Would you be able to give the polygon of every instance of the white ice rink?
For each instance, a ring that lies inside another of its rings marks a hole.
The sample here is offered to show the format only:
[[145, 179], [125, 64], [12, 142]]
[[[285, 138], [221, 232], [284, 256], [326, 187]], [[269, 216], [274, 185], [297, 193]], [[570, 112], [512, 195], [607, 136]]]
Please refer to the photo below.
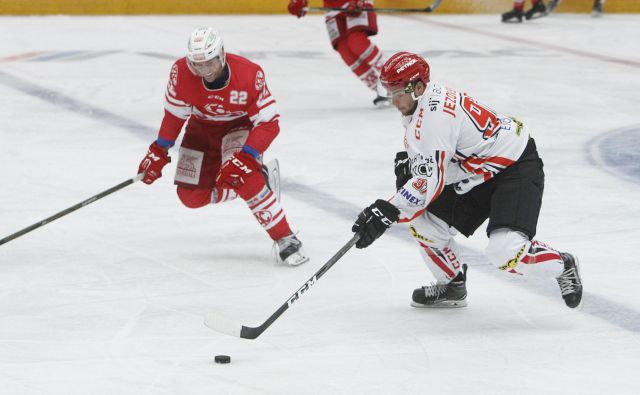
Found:
[[[330, 47], [321, 16], [204, 16], [174, 17], [0, 17], [0, 239], [134, 176], [163, 116], [162, 99], [171, 63], [184, 53], [188, 36], [195, 27], [214, 24], [223, 31], [227, 49], [261, 63], [281, 111], [281, 133], [266, 156], [280, 158], [283, 181], [283, 205], [313, 261], [296, 269], [272, 264], [271, 242], [241, 200], [191, 211], [180, 204], [172, 183], [173, 163], [166, 168], [164, 177], [149, 187], [140, 182], [0, 247], [0, 394], [178, 394], [563, 394], [640, 394], [640, 264], [637, 253], [640, 231], [640, 15], [606, 15], [598, 20], [586, 15], [555, 15], [520, 25], [501, 25], [498, 16], [380, 16], [377, 42], [387, 54], [406, 49], [424, 54], [431, 63], [432, 78], [466, 91], [502, 113], [516, 115], [531, 127], [546, 167], [546, 189], [537, 238], [580, 256], [585, 287], [582, 311], [567, 309], [555, 282], [511, 277], [490, 266], [484, 255], [484, 226], [469, 241], [459, 237], [469, 266], [469, 308], [422, 311], [409, 306], [412, 290], [433, 280], [404, 226], [397, 226], [366, 250], [352, 250], [257, 340], [237, 339], [205, 328], [202, 316], [213, 311], [252, 327], [261, 323], [351, 237], [350, 227], [358, 212], [377, 198], [388, 198], [394, 191], [393, 157], [402, 147], [402, 129], [395, 109], [377, 110], [371, 104], [372, 94], [358, 82]], [[231, 355], [231, 365], [213, 364], [215, 354]]]

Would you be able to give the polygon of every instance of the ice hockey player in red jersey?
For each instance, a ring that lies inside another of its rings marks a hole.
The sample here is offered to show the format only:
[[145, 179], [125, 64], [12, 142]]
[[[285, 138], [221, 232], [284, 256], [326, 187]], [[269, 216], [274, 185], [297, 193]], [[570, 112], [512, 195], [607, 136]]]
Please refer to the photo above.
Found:
[[518, 23], [522, 22], [523, 17], [528, 20], [537, 18], [548, 15], [547, 8], [543, 0], [531, 0], [532, 8], [525, 12], [524, 10], [525, 0], [514, 0], [513, 7], [511, 11], [506, 12], [502, 14], [502, 22], [511, 23]]
[[572, 308], [579, 306], [582, 295], [582, 285], [576, 257], [570, 253], [560, 252], [534, 238], [544, 189], [544, 171], [534, 141], [525, 125], [517, 119], [500, 115], [465, 93], [431, 81], [429, 64], [421, 56], [406, 52], [398, 52], [383, 65], [381, 81], [391, 97], [392, 104], [403, 114], [405, 150], [396, 155], [396, 194], [388, 200], [379, 199], [361, 212], [352, 228], [361, 237], [355, 247], [366, 248], [395, 222], [409, 223], [411, 233], [427, 266], [437, 280], [435, 284], [417, 288], [412, 294], [412, 305], [416, 307], [466, 307], [466, 266], [460, 257], [454, 235], [458, 232], [468, 237], [489, 218], [487, 233], [489, 240], [486, 253], [490, 262], [505, 272], [556, 278], [566, 305]]
[[297, 266], [309, 260], [302, 249], [302, 244], [292, 232], [278, 198], [279, 179], [272, 173], [273, 186], [267, 184], [268, 177], [262, 164], [262, 156], [279, 132], [279, 116], [274, 99], [267, 86], [264, 73], [260, 66], [242, 57], [224, 51], [222, 38], [216, 29], [209, 27], [196, 29], [189, 38], [187, 56], [176, 61], [172, 67], [164, 98], [165, 114], [156, 140], [150, 146], [147, 154], [139, 165], [138, 173], [145, 173], [143, 182], [149, 184], [161, 177], [163, 167], [171, 161], [167, 151], [174, 145], [186, 121], [186, 131], [180, 147], [175, 177], [178, 197], [186, 207], [197, 208], [232, 200], [239, 196], [247, 203], [256, 219], [277, 245], [280, 259], [290, 265]]
[[[331, 44], [354, 74], [370, 89], [374, 91], [376, 95], [373, 104], [379, 107], [386, 107], [389, 103], [378, 83], [379, 79], [380, 68], [383, 62], [381, 50], [368, 38], [377, 34], [378, 30], [376, 13], [372, 11], [365, 12], [361, 10], [373, 8], [373, 1], [355, 0], [324, 0], [324, 7], [331, 8], [341, 8], [343, 11], [326, 11], [325, 16], [325, 22]], [[306, 14], [309, 0], [290, 0], [287, 11], [300, 18]]]

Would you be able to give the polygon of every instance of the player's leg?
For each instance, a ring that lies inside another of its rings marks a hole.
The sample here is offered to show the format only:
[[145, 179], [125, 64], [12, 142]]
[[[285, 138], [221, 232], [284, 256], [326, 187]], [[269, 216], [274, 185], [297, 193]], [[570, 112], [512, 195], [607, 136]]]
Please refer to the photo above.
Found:
[[568, 307], [576, 307], [580, 302], [582, 291], [582, 284], [579, 276], [577, 259], [569, 253], [561, 253], [543, 242], [534, 240], [544, 187], [544, 175], [542, 162], [539, 157], [533, 139], [530, 139], [525, 150], [517, 162], [497, 175], [493, 182], [496, 186], [491, 198], [491, 208], [487, 230], [489, 241], [486, 251], [490, 261], [502, 270], [512, 273], [556, 278], [560, 286], [563, 298]]
[[547, 11], [550, 13], [560, 4], [561, 0], [549, 0], [547, 4]]
[[548, 15], [547, 9], [545, 4], [543, 0], [532, 0], [532, 8], [526, 11], [524, 16], [526, 20], [535, 19]]
[[606, 0], [594, 0], [594, 3], [592, 9], [592, 16], [597, 17], [602, 16], [603, 12], [603, 8], [605, 1]]
[[466, 288], [466, 266], [460, 262], [457, 245], [453, 237], [456, 233], [447, 223], [431, 213], [427, 212], [411, 222], [410, 231], [414, 239], [419, 244], [419, 250], [424, 261], [436, 280], [435, 284], [423, 286], [414, 290], [412, 296], [412, 307], [463, 307], [467, 305], [466, 300], [467, 293]]
[[308, 260], [302, 249], [302, 244], [291, 231], [284, 212], [278, 201], [277, 196], [268, 186], [261, 172], [253, 173], [238, 190], [221, 187], [215, 184], [215, 178], [223, 162], [229, 159], [233, 154], [241, 149], [249, 133], [248, 128], [240, 128], [226, 134], [212, 126], [194, 123], [188, 125], [181, 148], [176, 173], [176, 183], [178, 187], [178, 196], [185, 206], [195, 208], [231, 200], [239, 196], [246, 202], [258, 222], [278, 245], [280, 259], [291, 265], [298, 265]]
[[502, 22], [509, 23], [521, 23], [523, 19], [524, 13], [524, 0], [514, 0], [513, 9], [502, 14]]
[[364, 12], [356, 16], [346, 16], [342, 14], [326, 18], [326, 25], [333, 48], [338, 52], [344, 62], [359, 79], [370, 89], [376, 93], [374, 104], [381, 106], [389, 102], [384, 98], [384, 93], [380, 93], [378, 83], [380, 71], [383, 63], [382, 54], [379, 48], [369, 40], [369, 36], [377, 34], [377, 15], [372, 12]]

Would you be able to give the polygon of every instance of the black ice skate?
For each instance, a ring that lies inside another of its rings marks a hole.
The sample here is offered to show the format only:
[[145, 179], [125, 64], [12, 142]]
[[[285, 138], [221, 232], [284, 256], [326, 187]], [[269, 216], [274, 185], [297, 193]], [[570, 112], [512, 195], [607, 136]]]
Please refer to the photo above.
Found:
[[278, 252], [279, 257], [282, 261], [291, 266], [298, 266], [310, 260], [306, 255], [302, 249], [302, 244], [293, 233], [276, 241]]
[[384, 96], [378, 95], [373, 101], [373, 103], [376, 107], [381, 108], [389, 107], [391, 104], [390, 98]]
[[543, 1], [541, 0], [539, 1], [533, 5], [533, 7], [525, 12], [525, 18], [526, 20], [535, 19], [548, 15], [547, 9]]
[[561, 256], [564, 263], [564, 272], [558, 277], [556, 279], [560, 287], [561, 293], [566, 305], [571, 308], [574, 308], [580, 305], [582, 294], [582, 283], [579, 271], [578, 261], [576, 257], [569, 253], [560, 253]]
[[429, 308], [454, 308], [467, 306], [466, 298], [467, 294], [466, 287], [466, 277], [467, 265], [464, 263], [462, 269], [452, 281], [448, 283], [437, 283], [433, 285], [422, 287], [414, 290], [412, 297], [412, 301], [411, 305], [414, 307]]
[[513, 10], [506, 12], [502, 14], [502, 22], [505, 23], [520, 23], [522, 22], [524, 13], [521, 9], [516, 9], [514, 8]]

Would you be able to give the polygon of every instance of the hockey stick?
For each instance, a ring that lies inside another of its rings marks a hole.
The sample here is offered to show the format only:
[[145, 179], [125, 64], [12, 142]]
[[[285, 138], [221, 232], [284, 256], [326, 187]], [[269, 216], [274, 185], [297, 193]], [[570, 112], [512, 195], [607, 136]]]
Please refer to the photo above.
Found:
[[356, 234], [332, 257], [305, 283], [277, 310], [263, 323], [259, 326], [255, 327], [250, 327], [239, 324], [233, 321], [214, 313], [206, 314], [204, 323], [208, 327], [219, 332], [246, 339], [255, 339], [259, 336], [313, 285], [359, 240], [359, 235]]
[[[365, 8], [360, 11], [365, 12], [375, 12], [398, 13], [419, 13], [423, 12], [428, 13], [435, 11], [439, 6], [443, 0], [435, 0], [433, 4], [425, 8]], [[345, 11], [345, 8], [331, 7], [308, 7], [308, 11]]]
[[145, 173], [140, 173], [135, 177], [127, 180], [111, 188], [89, 198], [80, 203], [79, 203], [41, 221], [12, 234], [0, 240], [0, 245], [4, 244], [25, 234], [30, 232], [55, 220], [81, 208], [117, 191], [142, 179]]

